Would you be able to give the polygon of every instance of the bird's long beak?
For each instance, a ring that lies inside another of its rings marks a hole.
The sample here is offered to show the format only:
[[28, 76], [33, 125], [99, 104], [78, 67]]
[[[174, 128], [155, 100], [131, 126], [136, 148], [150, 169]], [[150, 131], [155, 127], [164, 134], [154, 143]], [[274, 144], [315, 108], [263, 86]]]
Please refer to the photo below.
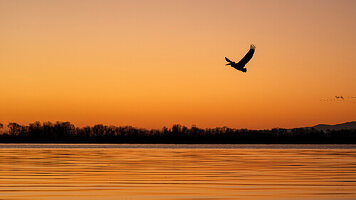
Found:
[[229, 64], [225, 64], [227, 65], [231, 65], [231, 63], [227, 63]]

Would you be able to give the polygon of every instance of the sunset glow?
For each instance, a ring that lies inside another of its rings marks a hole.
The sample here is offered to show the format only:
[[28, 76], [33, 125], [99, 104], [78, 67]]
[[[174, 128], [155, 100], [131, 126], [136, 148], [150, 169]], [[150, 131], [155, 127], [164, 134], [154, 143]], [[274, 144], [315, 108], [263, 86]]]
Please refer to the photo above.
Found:
[[[98, 124], [119, 125], [129, 125], [146, 128], [159, 128], [177, 123], [189, 126], [210, 127], [225, 126], [239, 128], [260, 129], [278, 127], [287, 128], [309, 126], [321, 123], [333, 124], [356, 120], [356, 37], [356, 1], [305, 0], [299, 1], [197, 1], [169, 1], [165, 0], [145, 1], [83, 1], [1, 0], [0, 5], [0, 92], [0, 122], [5, 124], [13, 121], [25, 124], [36, 121], [69, 121], [78, 126]], [[225, 65], [225, 56], [235, 60], [242, 58], [248, 50], [251, 43], [256, 45], [255, 55], [247, 65], [248, 72], [243, 73]], [[344, 101], [335, 99], [335, 95], [345, 97]]]

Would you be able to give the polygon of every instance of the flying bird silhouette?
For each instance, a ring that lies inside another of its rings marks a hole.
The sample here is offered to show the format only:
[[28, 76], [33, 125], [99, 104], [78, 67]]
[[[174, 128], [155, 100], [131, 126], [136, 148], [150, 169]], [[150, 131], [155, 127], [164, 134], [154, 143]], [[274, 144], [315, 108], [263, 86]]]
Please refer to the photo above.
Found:
[[246, 64], [250, 61], [254, 54], [255, 50], [256, 47], [252, 44], [250, 45], [250, 49], [244, 57], [237, 63], [232, 61], [226, 57], [225, 56], [225, 60], [229, 63], [225, 65], [229, 65], [234, 68], [243, 72], [245, 72], [248, 70], [245, 67]]

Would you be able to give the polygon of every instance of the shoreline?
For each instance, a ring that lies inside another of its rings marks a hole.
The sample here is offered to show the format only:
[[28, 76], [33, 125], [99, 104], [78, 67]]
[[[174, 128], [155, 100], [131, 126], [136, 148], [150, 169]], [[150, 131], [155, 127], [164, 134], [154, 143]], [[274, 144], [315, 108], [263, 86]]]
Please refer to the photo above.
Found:
[[356, 149], [356, 144], [94, 144], [82, 143], [82, 144], [64, 143], [60, 144], [58, 143], [0, 143], [0, 150], [3, 149], [262, 149], [325, 149], [323, 150], [332, 149]]

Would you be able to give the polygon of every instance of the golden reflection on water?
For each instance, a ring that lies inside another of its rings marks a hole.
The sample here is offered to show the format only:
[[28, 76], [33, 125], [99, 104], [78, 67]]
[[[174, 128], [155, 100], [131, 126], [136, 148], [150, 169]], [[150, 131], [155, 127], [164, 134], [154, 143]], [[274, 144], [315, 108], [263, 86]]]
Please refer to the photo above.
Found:
[[194, 199], [327, 199], [356, 199], [356, 149], [208, 149], [185, 149], [119, 148], [76, 149], [30, 148], [22, 149], [4, 148], [0, 150], [0, 199], [64, 199], [143, 199], [148, 200], [167, 199], [171, 200]]

